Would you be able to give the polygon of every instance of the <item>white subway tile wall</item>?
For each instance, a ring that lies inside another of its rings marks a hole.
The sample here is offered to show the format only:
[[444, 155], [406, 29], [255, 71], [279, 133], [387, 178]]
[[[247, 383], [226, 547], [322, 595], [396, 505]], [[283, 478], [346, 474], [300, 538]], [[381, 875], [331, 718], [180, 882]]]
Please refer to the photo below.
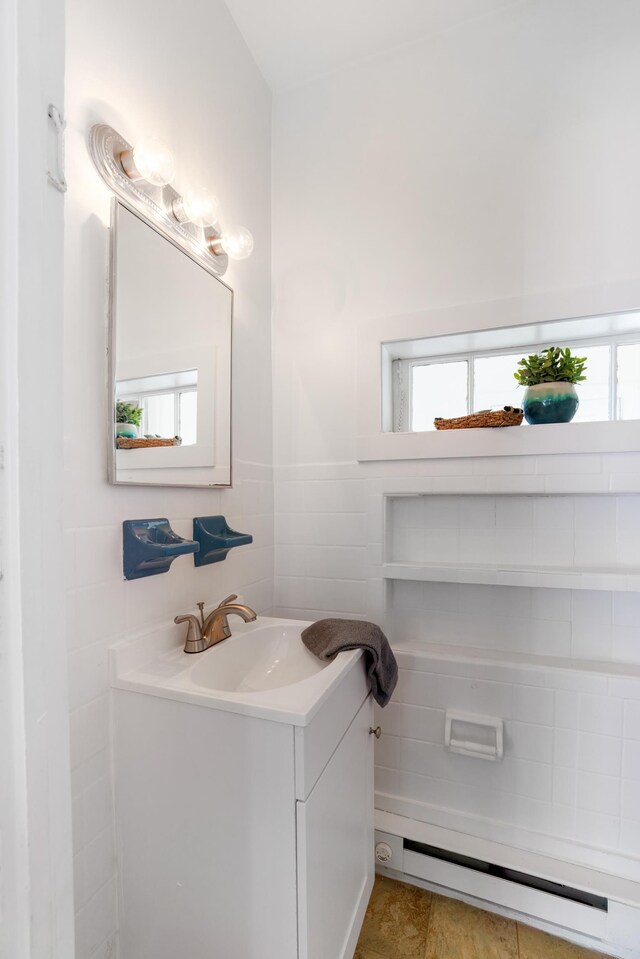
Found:
[[[581, 455], [367, 464], [276, 467], [276, 608], [280, 614], [305, 618], [336, 615], [381, 621], [397, 650], [402, 669], [392, 703], [377, 716], [384, 732], [376, 751], [376, 800], [378, 807], [440, 825], [609, 868], [640, 879], [635, 859], [640, 853], [640, 596], [639, 592], [383, 580], [383, 561], [526, 564], [592, 569], [640, 566], [640, 496], [626, 493], [640, 477], [640, 455]], [[500, 764], [449, 754], [444, 747], [444, 714], [449, 706], [505, 719], [505, 760]]]
[[[575, 842], [573, 853], [589, 864], [597, 866], [599, 852], [614, 853], [620, 874], [637, 879], [640, 844], [640, 742], [640, 696], [640, 675], [622, 680], [573, 671], [571, 685], [584, 688], [584, 692], [566, 690], [567, 672], [539, 665], [513, 667], [508, 673], [502, 666], [475, 663], [413, 645], [411, 653], [398, 649], [401, 676], [392, 703], [376, 716], [384, 732], [376, 750], [377, 807], [438, 825], [451, 825], [453, 819], [469, 833], [504, 842], [504, 829], [510, 830], [508, 842], [544, 852], [551, 837], [562, 841], [566, 850]], [[503, 717], [505, 724], [505, 757], [502, 763], [479, 761], [446, 752], [443, 743], [444, 716], [447, 707]], [[603, 693], [591, 694], [594, 678]]]

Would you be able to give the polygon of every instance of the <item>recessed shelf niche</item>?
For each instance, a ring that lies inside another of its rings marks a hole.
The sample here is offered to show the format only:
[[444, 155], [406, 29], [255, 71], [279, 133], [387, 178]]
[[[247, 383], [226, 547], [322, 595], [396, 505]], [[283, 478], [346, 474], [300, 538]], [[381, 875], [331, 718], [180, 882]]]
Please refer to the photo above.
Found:
[[637, 499], [623, 496], [456, 495], [405, 494], [387, 497], [384, 578], [390, 580], [425, 581], [508, 586], [640, 592], [640, 504]]

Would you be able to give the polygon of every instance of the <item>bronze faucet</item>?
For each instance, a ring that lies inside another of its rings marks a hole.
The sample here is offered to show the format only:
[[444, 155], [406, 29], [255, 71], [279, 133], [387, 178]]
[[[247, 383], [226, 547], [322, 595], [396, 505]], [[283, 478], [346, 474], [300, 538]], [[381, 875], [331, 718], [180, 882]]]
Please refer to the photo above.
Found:
[[247, 606], [232, 602], [238, 598], [236, 594], [232, 594], [222, 601], [205, 619], [203, 602], [197, 603], [200, 613], [200, 620], [195, 615], [189, 614], [175, 617], [174, 621], [177, 625], [186, 621], [188, 625], [184, 649], [184, 653], [197, 653], [205, 650], [231, 636], [231, 630], [228, 623], [228, 615], [233, 613], [240, 616], [246, 622], [254, 621], [257, 617], [256, 612]]

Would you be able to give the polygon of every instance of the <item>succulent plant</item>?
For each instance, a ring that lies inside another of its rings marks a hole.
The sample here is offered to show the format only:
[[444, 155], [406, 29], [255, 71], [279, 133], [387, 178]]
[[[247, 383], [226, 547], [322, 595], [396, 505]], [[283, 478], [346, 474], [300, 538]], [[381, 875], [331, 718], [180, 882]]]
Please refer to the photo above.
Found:
[[536, 354], [523, 357], [518, 363], [519, 369], [513, 374], [520, 385], [529, 386], [551, 382], [566, 382], [574, 384], [586, 379], [584, 373], [586, 369], [586, 357], [579, 357], [573, 356], [569, 348], [549, 347]]

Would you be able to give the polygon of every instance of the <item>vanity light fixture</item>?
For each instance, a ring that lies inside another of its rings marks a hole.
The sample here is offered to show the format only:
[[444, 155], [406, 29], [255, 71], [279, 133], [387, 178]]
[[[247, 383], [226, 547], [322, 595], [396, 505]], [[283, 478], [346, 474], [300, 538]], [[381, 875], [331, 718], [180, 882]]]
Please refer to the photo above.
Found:
[[175, 159], [169, 148], [158, 138], [151, 136], [145, 136], [131, 149], [124, 151], [120, 157], [121, 164], [128, 177], [134, 181], [144, 180], [156, 187], [166, 186], [172, 182], [175, 176]]
[[254, 240], [252, 235], [249, 230], [241, 226], [236, 226], [224, 231], [218, 236], [211, 238], [209, 245], [210, 249], [217, 255], [223, 250], [231, 259], [241, 260], [250, 256], [254, 247]]
[[201, 227], [214, 226], [218, 220], [220, 204], [218, 198], [210, 193], [206, 188], [203, 187], [186, 191], [184, 195], [173, 201], [172, 211], [177, 220], [182, 223], [189, 222]]
[[238, 226], [222, 231], [218, 228], [219, 199], [203, 187], [187, 190], [182, 196], [171, 185], [175, 175], [175, 160], [169, 148], [154, 136], [144, 136], [134, 147], [108, 125], [98, 124], [91, 128], [89, 136], [89, 151], [100, 174], [112, 191], [122, 199], [132, 212], [139, 214], [149, 221], [166, 237], [182, 248], [211, 273], [222, 277], [226, 271], [229, 258], [244, 259], [251, 255], [254, 245], [253, 235], [246, 228]]
[[[202, 186], [201, 188], [187, 191], [172, 203], [172, 213], [180, 223], [192, 223], [199, 227], [215, 226], [218, 220], [220, 208], [219, 199]], [[210, 251], [217, 256], [224, 252], [232, 259], [241, 260], [250, 256], [254, 247], [254, 240], [250, 231], [243, 226], [236, 226], [211, 236], [207, 244]]]

